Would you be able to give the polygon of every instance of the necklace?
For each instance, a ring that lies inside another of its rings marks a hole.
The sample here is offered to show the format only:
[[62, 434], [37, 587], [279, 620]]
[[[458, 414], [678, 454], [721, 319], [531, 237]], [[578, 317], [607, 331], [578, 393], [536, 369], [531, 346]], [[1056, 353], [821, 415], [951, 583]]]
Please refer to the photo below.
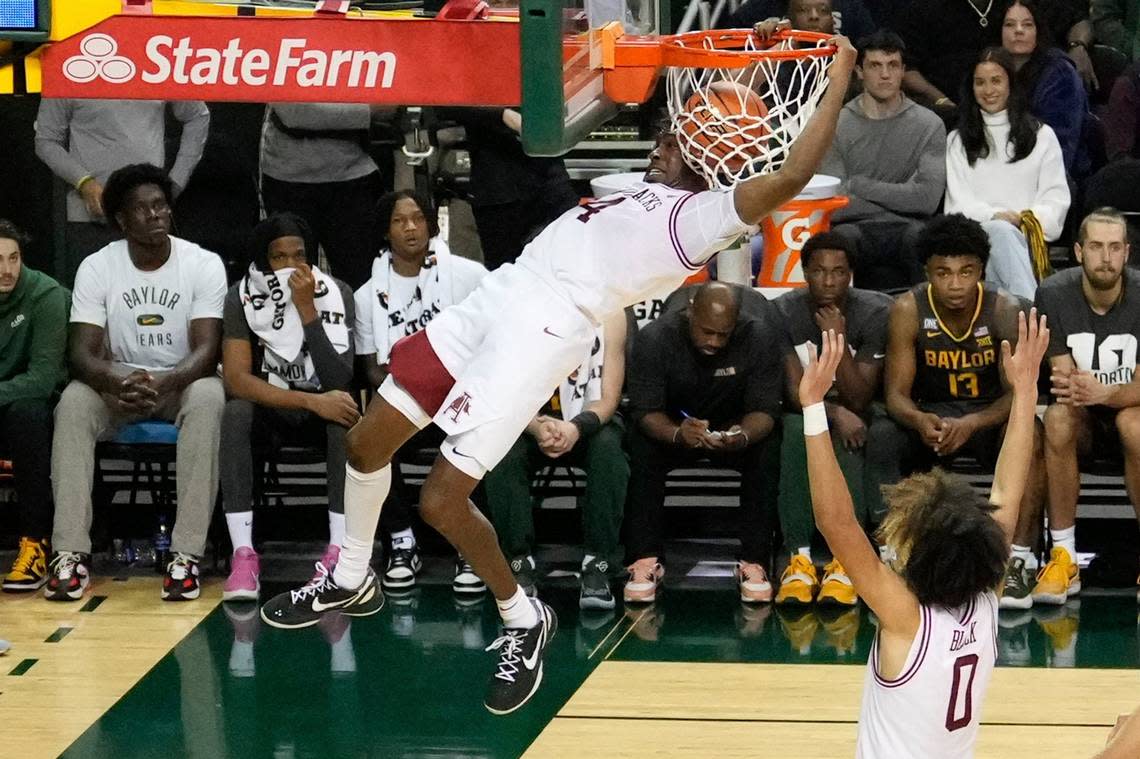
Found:
[[967, 0], [971, 8], [979, 17], [979, 25], [984, 28], [988, 27], [989, 22], [987, 17], [992, 8], [993, 0], [989, 0], [984, 11], [980, 10], [975, 0]]

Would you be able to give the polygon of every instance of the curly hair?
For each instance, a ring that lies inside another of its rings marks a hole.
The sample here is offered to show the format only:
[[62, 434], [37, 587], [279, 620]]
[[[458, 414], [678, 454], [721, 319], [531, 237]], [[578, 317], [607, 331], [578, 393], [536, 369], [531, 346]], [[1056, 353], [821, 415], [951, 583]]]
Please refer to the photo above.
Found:
[[925, 265], [932, 256], [974, 256], [979, 257], [983, 270], [987, 264], [990, 252], [990, 245], [988, 236], [981, 224], [960, 214], [950, 214], [933, 218], [925, 224], [916, 241], [915, 246], [919, 261]]
[[109, 224], [117, 231], [123, 232], [116, 217], [125, 207], [127, 196], [138, 187], [149, 184], [157, 186], [163, 193], [168, 205], [173, 206], [174, 199], [173, 184], [164, 170], [151, 164], [142, 163], [124, 166], [111, 174], [104, 186], [102, 200], [103, 209]]
[[1002, 528], [991, 515], [997, 510], [963, 478], [936, 468], [927, 473], [916, 474], [883, 489], [889, 509], [878, 531], [879, 540], [893, 549], [897, 557], [893, 565], [922, 604], [955, 608], [961, 606], [980, 593], [996, 587], [1003, 577], [1009, 551]]
[[810, 260], [815, 253], [821, 250], [841, 251], [845, 254], [849, 270], [855, 271], [857, 255], [855, 245], [851, 239], [842, 233], [833, 231], [820, 232], [808, 239], [800, 253], [801, 267], [806, 270], [810, 264]]

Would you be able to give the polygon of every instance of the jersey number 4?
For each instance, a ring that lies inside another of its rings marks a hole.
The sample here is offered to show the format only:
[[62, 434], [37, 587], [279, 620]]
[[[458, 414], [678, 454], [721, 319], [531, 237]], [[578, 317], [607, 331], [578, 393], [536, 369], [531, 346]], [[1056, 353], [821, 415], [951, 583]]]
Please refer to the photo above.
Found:
[[577, 220], [584, 223], [589, 221], [593, 216], [606, 208], [617, 205], [626, 200], [626, 195], [621, 197], [591, 202], [582, 204], [583, 213], [577, 216]]
[[959, 657], [954, 664], [952, 687], [946, 715], [945, 727], [950, 733], [968, 726], [972, 719], [972, 688], [979, 661], [978, 654], [969, 654]]

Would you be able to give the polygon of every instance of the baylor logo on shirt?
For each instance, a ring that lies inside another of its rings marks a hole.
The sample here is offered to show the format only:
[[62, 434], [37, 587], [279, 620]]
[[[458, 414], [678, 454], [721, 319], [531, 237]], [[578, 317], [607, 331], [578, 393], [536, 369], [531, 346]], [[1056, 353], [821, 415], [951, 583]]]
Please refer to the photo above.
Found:
[[136, 319], [136, 323], [140, 326], [149, 327], [162, 326], [165, 322], [164, 317], [160, 314], [140, 314]]
[[1066, 341], [1074, 361], [1079, 369], [1093, 373], [1101, 383], [1106, 385], [1125, 384], [1131, 382], [1135, 371], [1138, 342], [1136, 336], [1131, 334], [1110, 334], [1097, 346], [1095, 333], [1083, 332], [1069, 335]]

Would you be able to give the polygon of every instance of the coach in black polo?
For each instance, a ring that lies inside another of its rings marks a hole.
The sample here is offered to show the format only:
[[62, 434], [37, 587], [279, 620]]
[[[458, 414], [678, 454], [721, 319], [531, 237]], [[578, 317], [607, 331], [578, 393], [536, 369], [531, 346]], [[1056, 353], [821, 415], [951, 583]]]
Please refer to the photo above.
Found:
[[[664, 572], [659, 566], [664, 550], [663, 502], [668, 471], [705, 459], [742, 473], [739, 574], [743, 596], [768, 595], [744, 600], [770, 600], [766, 571], [770, 558], [773, 508], [763, 499], [765, 472], [766, 444], [779, 413], [782, 387], [781, 332], [775, 327], [776, 312], [759, 294], [721, 283], [708, 283], [697, 288], [688, 307], [666, 314], [645, 328], [635, 340], [628, 381], [633, 428], [631, 432], [631, 475], [628, 506], [629, 554], [633, 562], [626, 600], [649, 601], [656, 586]], [[745, 581], [753, 590], [745, 593]]]

